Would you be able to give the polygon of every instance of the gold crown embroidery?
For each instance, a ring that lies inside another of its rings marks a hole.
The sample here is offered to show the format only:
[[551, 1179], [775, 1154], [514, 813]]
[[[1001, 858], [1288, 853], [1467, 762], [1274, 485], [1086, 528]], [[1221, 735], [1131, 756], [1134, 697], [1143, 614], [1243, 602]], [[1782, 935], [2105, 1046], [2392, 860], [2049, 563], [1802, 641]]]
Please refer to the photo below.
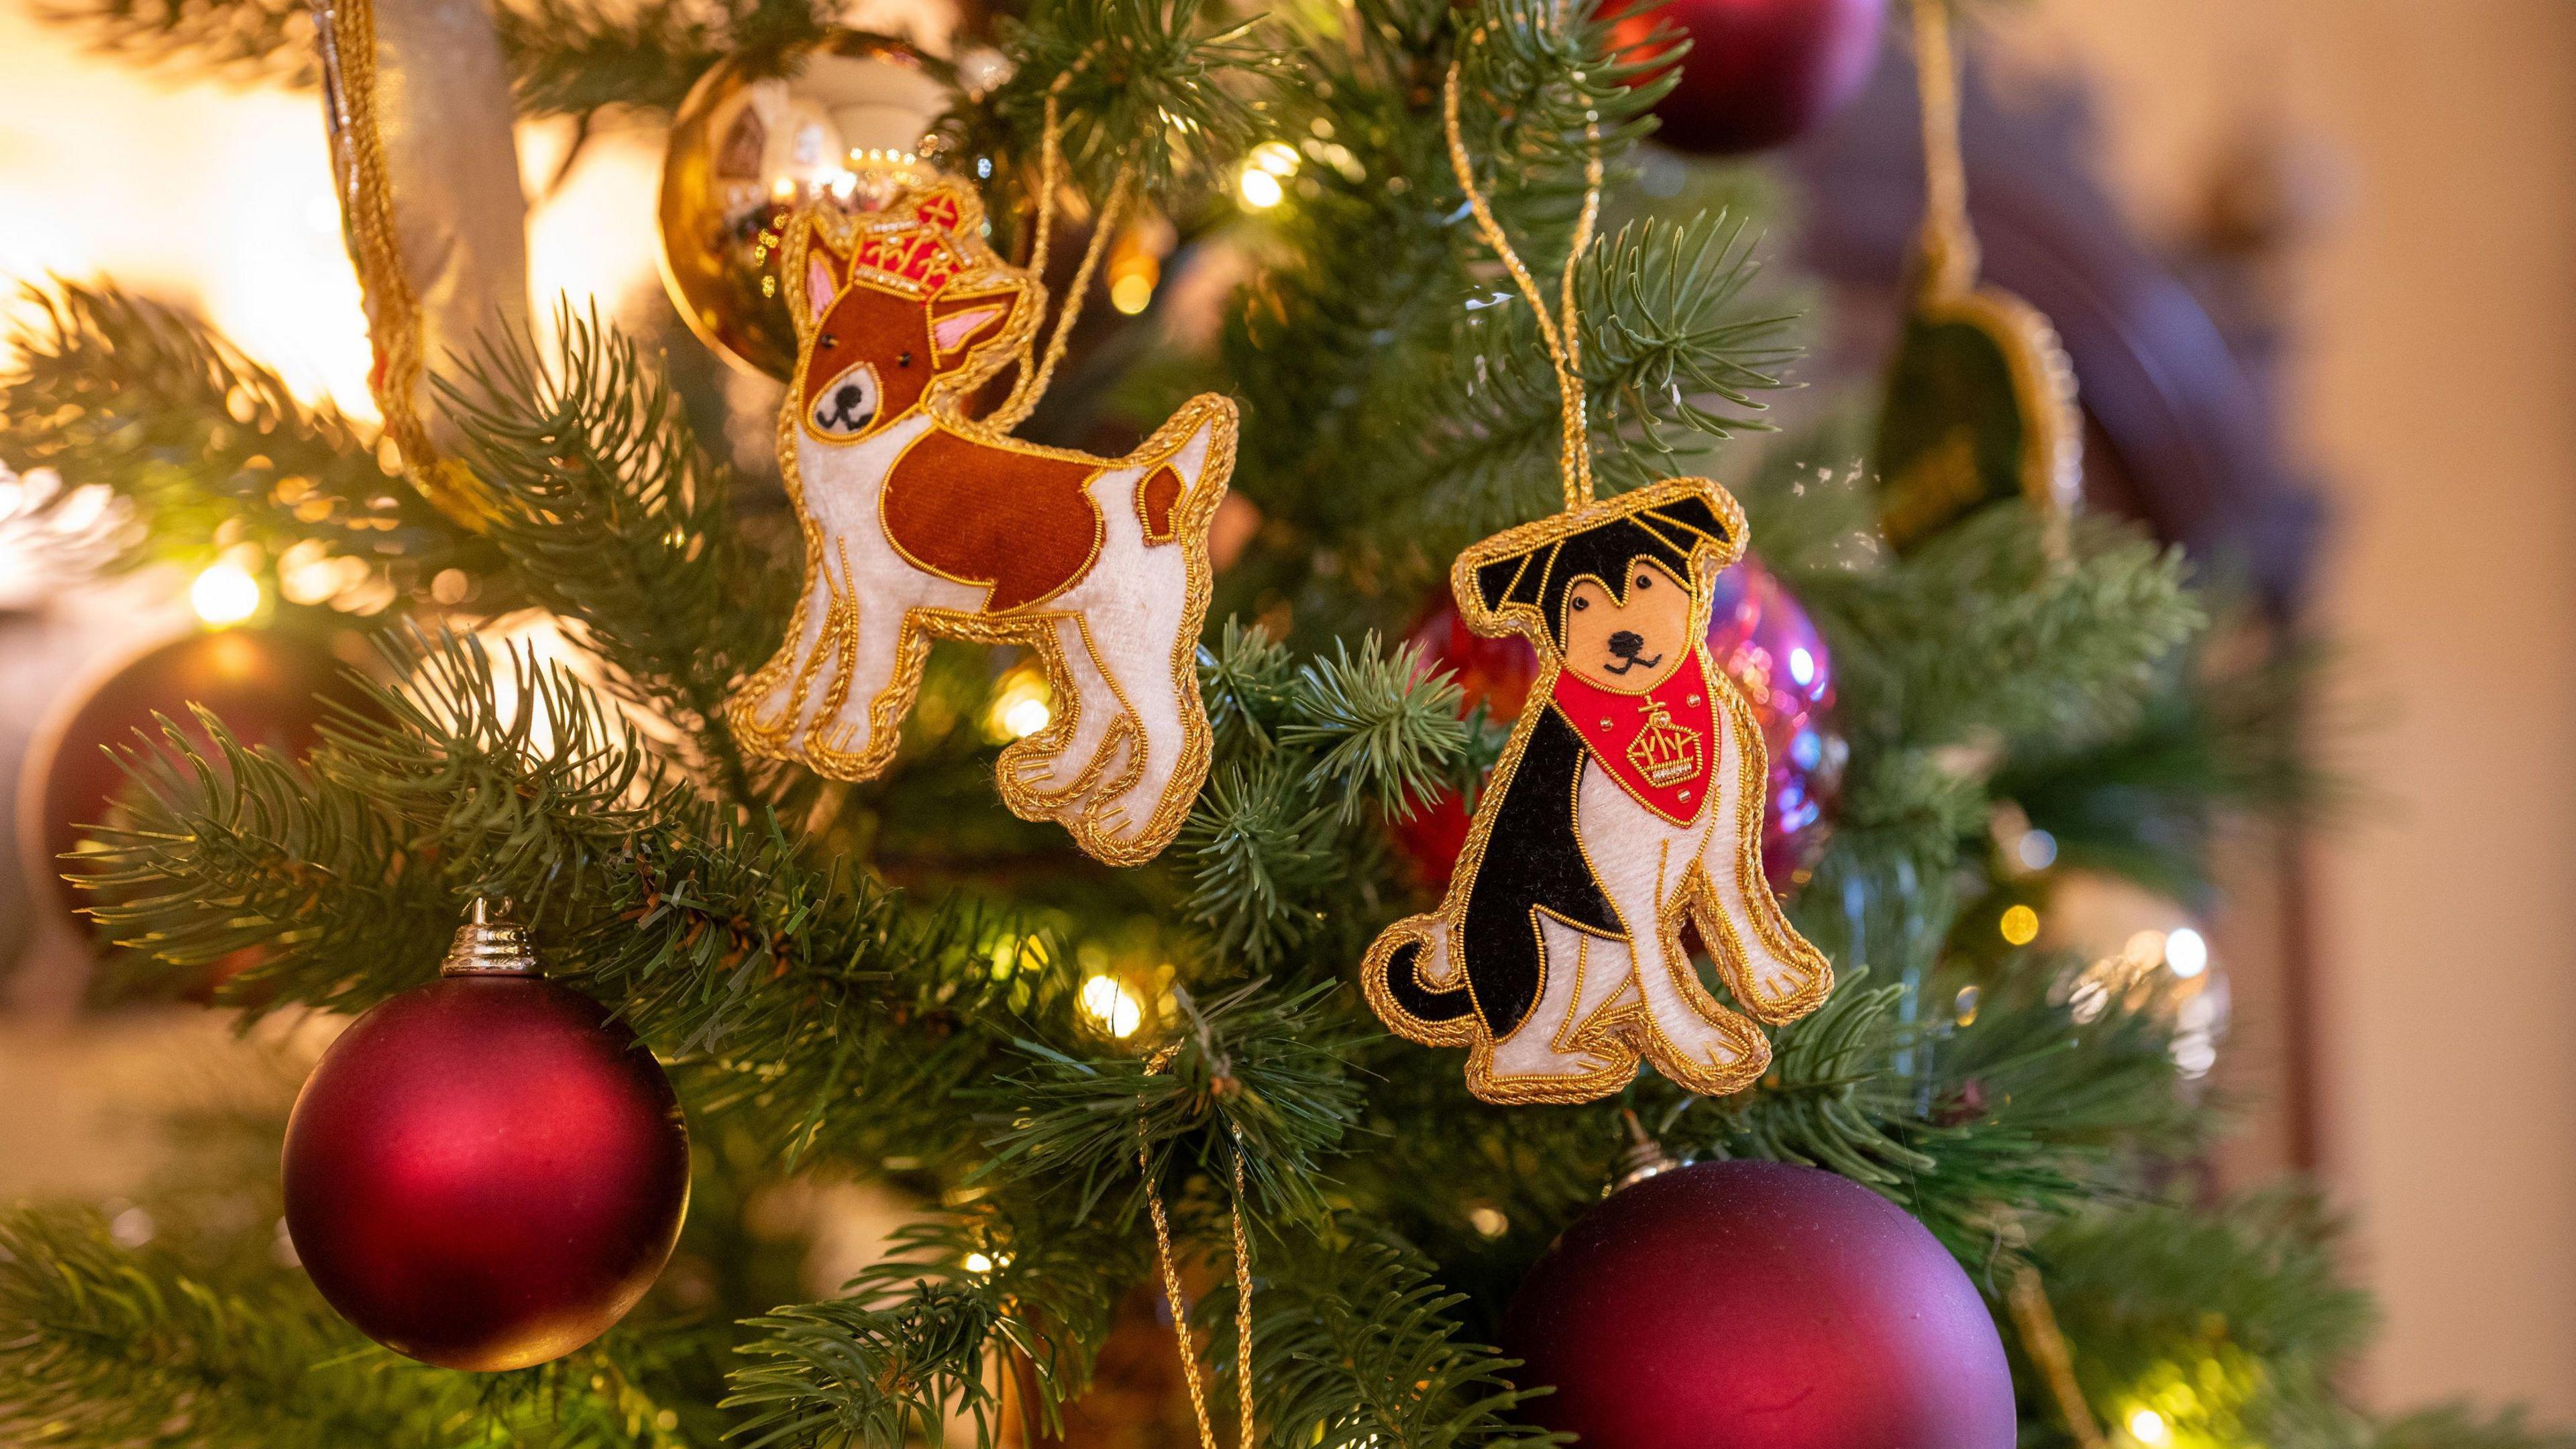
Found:
[[1693, 777], [1700, 769], [1702, 742], [1699, 732], [1673, 722], [1663, 702], [1649, 698], [1645, 704], [1648, 720], [1626, 750], [1627, 759], [1642, 777], [1660, 789]]

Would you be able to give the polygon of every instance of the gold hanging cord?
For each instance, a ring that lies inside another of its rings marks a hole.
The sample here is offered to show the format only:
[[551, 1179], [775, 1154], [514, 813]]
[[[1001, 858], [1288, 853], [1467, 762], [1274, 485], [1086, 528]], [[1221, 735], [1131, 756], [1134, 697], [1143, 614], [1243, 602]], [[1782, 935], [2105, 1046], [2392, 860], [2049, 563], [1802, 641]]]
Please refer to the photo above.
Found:
[[[1097, 269], [1134, 185], [1133, 162], [1122, 163], [1094, 223], [1085, 252], [1061, 307], [1042, 359], [1034, 358], [1035, 328], [1023, 341], [1017, 355], [1018, 373], [1010, 393], [984, 422], [990, 427], [1007, 430], [1026, 418], [1041, 401], [1066, 350]], [[1052, 239], [1057, 193], [1065, 181], [1061, 139], [1060, 94], [1089, 61], [1088, 52], [1056, 78], [1045, 97], [1036, 221], [1028, 269], [1042, 287]]]
[[1586, 194], [1561, 278], [1561, 319], [1553, 314], [1532, 274], [1521, 260], [1475, 182], [1473, 164], [1463, 138], [1460, 119], [1460, 60], [1453, 59], [1446, 74], [1443, 95], [1444, 126], [1452, 169], [1484, 239], [1496, 253], [1530, 305], [1557, 380], [1561, 399], [1561, 468], [1564, 508], [1570, 512], [1593, 500], [1594, 488], [1584, 390], [1581, 375], [1580, 326], [1576, 307], [1577, 265], [1592, 241], [1598, 217], [1604, 171], [1597, 114], [1587, 113]]
[[1948, 0], [1912, 0], [1926, 173], [1926, 211], [1919, 243], [1926, 263], [1921, 282], [1926, 291], [1942, 295], [1964, 294], [1974, 286], [1980, 265], [1980, 250], [1969, 219], [1960, 133], [1961, 104]]
[[421, 307], [403, 265], [391, 196], [390, 170], [379, 117], [374, 0], [312, 0], [332, 156], [356, 271], [365, 295], [372, 301], [371, 334], [379, 357], [369, 384], [408, 477], [429, 501], [461, 526], [480, 533], [487, 528], [488, 505], [482, 485], [460, 462], [440, 456], [415, 405], [424, 370]]
[[2053, 1312], [2037, 1269], [2025, 1263], [2017, 1268], [2007, 1294], [2010, 1311], [2025, 1347], [2047, 1383], [2070, 1432], [2081, 1449], [2106, 1449], [2106, 1441], [2073, 1371], [2071, 1350]]
[[[1190, 1329], [1165, 1206], [1153, 1183], [1150, 1139], [1140, 1114], [1138, 1158], [1154, 1232], [1160, 1271], [1202, 1449], [1219, 1449], [1207, 1403], [1200, 1364]], [[1252, 1356], [1251, 1279], [1247, 1236], [1242, 1206], [1246, 1191], [1243, 1146], [1239, 1127], [1232, 1143], [1231, 1229], [1235, 1271], [1237, 1343], [1236, 1373], [1239, 1414], [1239, 1449], [1248, 1449], [1256, 1443], [1254, 1409], [1250, 1381]], [[1148, 1062], [1147, 1075], [1158, 1075], [1167, 1069], [1181, 1047], [1178, 1042], [1161, 1048]]]

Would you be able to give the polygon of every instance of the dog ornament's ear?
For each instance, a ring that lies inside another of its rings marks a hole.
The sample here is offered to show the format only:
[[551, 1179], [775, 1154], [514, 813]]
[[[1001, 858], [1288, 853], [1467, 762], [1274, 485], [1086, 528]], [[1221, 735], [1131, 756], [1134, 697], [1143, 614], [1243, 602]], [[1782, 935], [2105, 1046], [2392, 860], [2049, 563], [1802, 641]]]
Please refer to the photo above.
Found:
[[1511, 606], [1524, 605], [1534, 609], [1539, 605], [1550, 561], [1559, 545], [1553, 540], [1479, 564], [1473, 573], [1479, 601], [1485, 614], [1499, 617]]
[[784, 282], [790, 312], [800, 336], [810, 332], [830, 309], [847, 280], [848, 261], [832, 250], [809, 213], [799, 213], [791, 223], [791, 241], [801, 239], [803, 246], [789, 245], [786, 255], [799, 260]]

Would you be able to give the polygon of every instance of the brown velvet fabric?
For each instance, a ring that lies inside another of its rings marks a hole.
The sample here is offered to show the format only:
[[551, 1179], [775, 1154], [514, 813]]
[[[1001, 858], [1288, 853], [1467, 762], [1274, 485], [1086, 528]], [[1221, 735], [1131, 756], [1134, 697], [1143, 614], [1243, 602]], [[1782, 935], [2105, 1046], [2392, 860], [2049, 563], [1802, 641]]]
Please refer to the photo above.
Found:
[[1095, 464], [1001, 448], [967, 438], [936, 424], [905, 451], [886, 482], [880, 509], [888, 537], [905, 556], [925, 569], [961, 582], [992, 585], [984, 610], [1001, 614], [1054, 597], [1085, 574], [1099, 551], [1103, 527], [1100, 509], [1086, 489], [1099, 470]]
[[1144, 536], [1150, 544], [1170, 542], [1175, 535], [1172, 516], [1183, 491], [1182, 479], [1169, 465], [1161, 465], [1140, 486], [1138, 499], [1143, 518]]

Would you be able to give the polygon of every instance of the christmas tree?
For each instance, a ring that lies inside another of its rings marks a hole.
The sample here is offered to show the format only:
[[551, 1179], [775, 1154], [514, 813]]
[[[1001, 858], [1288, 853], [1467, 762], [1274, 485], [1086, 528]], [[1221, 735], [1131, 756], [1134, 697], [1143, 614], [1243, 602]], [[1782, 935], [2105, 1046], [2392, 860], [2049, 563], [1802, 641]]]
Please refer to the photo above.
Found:
[[[1202, 1434], [1296, 1446], [1545, 1444], [1554, 1387], [1507, 1354], [1516, 1288], [1612, 1183], [1675, 1161], [1798, 1163], [1867, 1189], [1929, 1231], [2000, 1325], [2022, 1443], [2493, 1449], [2567, 1443], [2507, 1415], [2366, 1413], [2340, 1381], [2371, 1314], [2337, 1266], [2332, 1215], [2296, 1187], [2212, 1202], [2187, 1169], [2224, 1124], [2196, 1084], [2164, 957], [2091, 961], [2032, 945], [2033, 831], [2067, 862], [2205, 892], [2219, 822], [2313, 805], [2297, 665], [2228, 666], [2202, 644], [2223, 607], [2183, 556], [2126, 522], [2009, 499], [1885, 539], [1875, 397], [1739, 455], [1808, 335], [1793, 286], [1762, 272], [1764, 185], [1708, 164], [1639, 184], [1681, 36], [1664, 19], [1573, 2], [1376, 0], [1257, 13], [1178, 0], [1051, 0], [965, 27], [998, 64], [922, 63], [947, 98], [925, 157], [969, 189], [990, 225], [956, 235], [1120, 315], [1067, 326], [1061, 364], [1033, 324], [1000, 383], [959, 405], [1028, 414], [1028, 439], [1120, 454], [1204, 391], [1240, 407], [1227, 518], [1194, 655], [1206, 779], [1150, 861], [1112, 866], [994, 790], [997, 752], [1063, 729], [1069, 703], [1017, 649], [951, 640], [930, 649], [889, 769], [855, 781], [779, 759], [734, 701], [789, 638], [804, 543], [784, 479], [730, 439], [706, 351], [674, 330], [636, 337], [591, 314], [492, 314], [404, 343], [401, 242], [472, 224], [405, 188], [421, 134], [344, 175], [390, 405], [384, 438], [282, 381], [189, 313], [92, 280], [36, 283], [0, 391], [0, 465], [117, 496], [116, 565], [228, 563], [267, 585], [265, 630], [366, 635], [373, 658], [300, 756], [247, 745], [211, 716], [126, 750], [134, 786], [79, 860], [113, 992], [213, 991], [243, 1019], [365, 1011], [432, 982], [473, 903], [507, 910], [550, 979], [600, 1004], [667, 1069], [689, 1128], [691, 1188], [677, 1258], [622, 1322], [561, 1358], [496, 1374], [435, 1367], [370, 1344], [295, 1265], [275, 1176], [286, 1105], [190, 1118], [138, 1248], [89, 1207], [31, 1204], [0, 1219], [0, 1437], [38, 1445], [1154, 1443], [1092, 1393], [1120, 1334], [1178, 1362], [1155, 1312], [1176, 1305]], [[1571, 366], [1585, 474], [1602, 498], [1705, 473], [1740, 495], [1763, 572], [1737, 583], [1818, 641], [1737, 686], [1794, 704], [1829, 655], [1832, 707], [1777, 740], [1772, 785], [1809, 805], [1765, 842], [1790, 921], [1833, 965], [1832, 996], [1764, 1033], [1769, 1066], [1737, 1094], [1700, 1096], [1653, 1069], [1590, 1101], [1503, 1107], [1472, 1094], [1455, 1054], [1398, 1040], [1369, 1009], [1360, 966], [1378, 932], [1431, 902], [1522, 708], [1514, 658], [1436, 642], [1454, 557], [1559, 506], [1566, 407], [1554, 356]], [[521, 118], [667, 119], [709, 72], [788, 77], [846, 36], [813, 0], [496, 1], [483, 34]], [[56, 16], [142, 62], [310, 80], [313, 17], [279, 0], [82, 1]], [[921, 1208], [888, 1257], [811, 1302], [758, 1208], [795, 1184], [876, 1183]], [[771, 290], [706, 330], [756, 361], [763, 305], [833, 306], [784, 262], [861, 254], [787, 229], [760, 242]], [[347, 6], [317, 6], [336, 125], [372, 102], [338, 64], [377, 45]], [[446, 52], [419, 49], [396, 5], [384, 17], [388, 67], [433, 90]], [[1497, 234], [1566, 307], [1564, 340], [1506, 270]], [[789, 397], [787, 426], [830, 430], [833, 388]], [[486, 626], [532, 617], [570, 642], [541, 655]], [[1208, 328], [1178, 322], [1184, 252]], [[1644, 1376], [1706, 1372], [1672, 1344]], [[386, 182], [401, 225], [365, 212]]]

